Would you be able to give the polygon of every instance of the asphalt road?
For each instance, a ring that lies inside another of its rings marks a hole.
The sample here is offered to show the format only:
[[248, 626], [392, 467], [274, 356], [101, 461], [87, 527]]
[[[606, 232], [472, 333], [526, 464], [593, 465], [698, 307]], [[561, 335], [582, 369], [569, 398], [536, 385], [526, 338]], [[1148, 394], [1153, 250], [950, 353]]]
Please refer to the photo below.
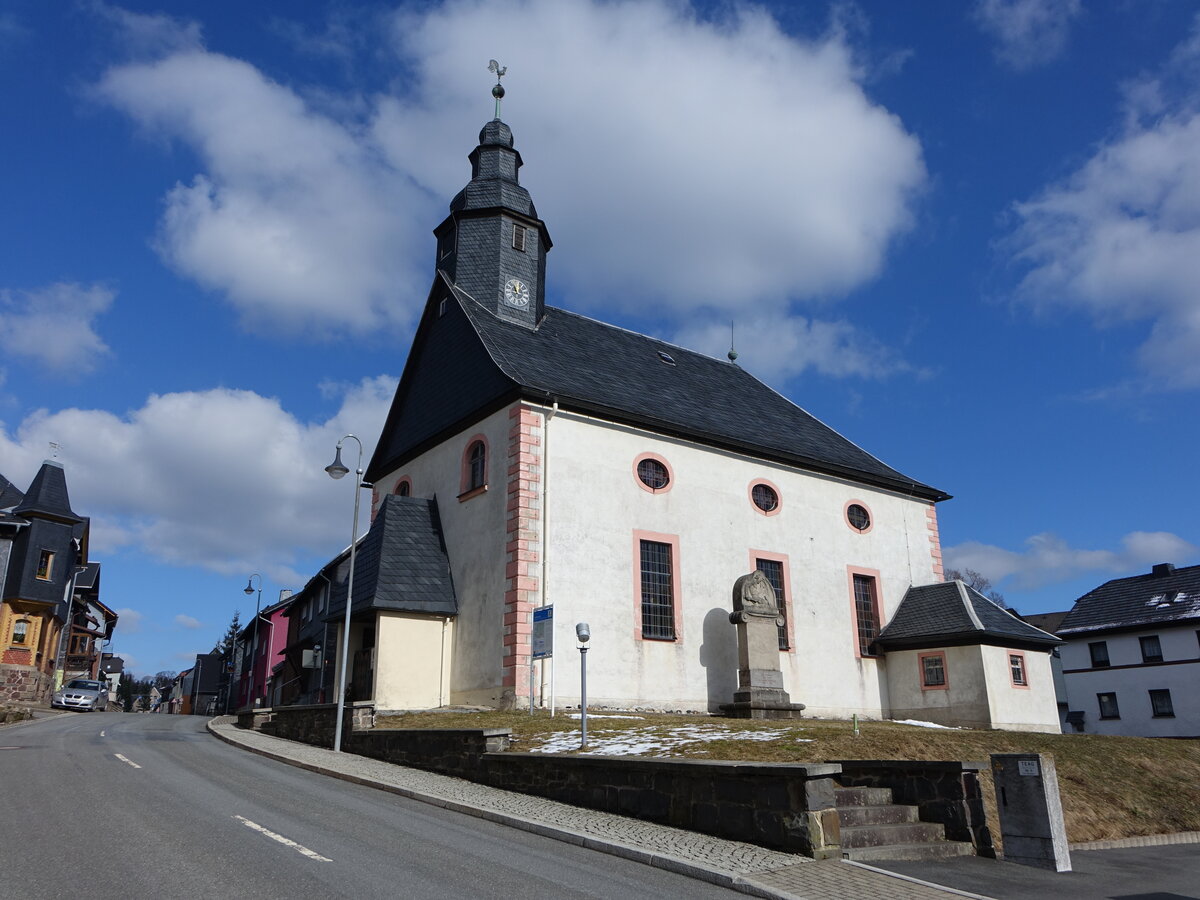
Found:
[[308, 772], [232, 748], [206, 734], [202, 717], [111, 713], [72, 713], [0, 730], [0, 897], [43, 898], [288, 898], [303, 897], [505, 898], [727, 898], [744, 895], [657, 869]]

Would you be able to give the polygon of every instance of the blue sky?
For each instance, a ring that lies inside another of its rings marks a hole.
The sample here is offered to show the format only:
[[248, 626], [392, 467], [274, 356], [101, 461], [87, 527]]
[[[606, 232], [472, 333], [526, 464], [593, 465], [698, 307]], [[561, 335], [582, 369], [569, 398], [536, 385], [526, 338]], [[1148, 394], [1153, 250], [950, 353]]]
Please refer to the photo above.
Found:
[[344, 432], [375, 441], [432, 275], [433, 229], [470, 173], [466, 158], [491, 111], [489, 57], [507, 64], [505, 114], [526, 164], [521, 174], [556, 242], [547, 266], [550, 302], [721, 356], [734, 320], [739, 363], [893, 467], [955, 495], [938, 508], [948, 563], [982, 571], [1022, 613], [1064, 609], [1093, 585], [1164, 562], [1200, 563], [1193, 451], [1200, 432], [1200, 13], [1181, 2], [1083, 4], [1069, 0], [710, 4], [545, 0], [427, 3], [51, 3], [9, 0], [0, 11], [0, 131], [5, 134], [0, 211], [0, 472], [24, 488], [57, 441], [76, 510], [92, 517], [92, 556], [103, 563], [102, 597], [123, 614], [113, 647], [138, 673], [181, 668], [215, 643], [235, 609], [254, 612], [241, 588], [258, 571], [268, 603], [348, 544], [353, 491], [321, 471]]

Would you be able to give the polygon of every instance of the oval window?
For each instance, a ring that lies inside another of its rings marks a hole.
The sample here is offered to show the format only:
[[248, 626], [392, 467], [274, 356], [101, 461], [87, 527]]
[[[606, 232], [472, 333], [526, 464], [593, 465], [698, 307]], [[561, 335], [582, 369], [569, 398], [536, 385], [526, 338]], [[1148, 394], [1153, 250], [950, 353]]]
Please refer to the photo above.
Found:
[[755, 484], [752, 490], [752, 499], [756, 507], [765, 512], [772, 512], [778, 508], [779, 502], [778, 494], [770, 485], [761, 484]]
[[650, 489], [659, 490], [664, 488], [668, 485], [670, 478], [666, 466], [658, 460], [651, 458], [640, 460], [637, 465], [637, 472], [639, 480]]
[[866, 531], [870, 526], [871, 522], [870, 515], [866, 508], [859, 504], [851, 504], [847, 509], [846, 513], [848, 521], [852, 527], [859, 531]]

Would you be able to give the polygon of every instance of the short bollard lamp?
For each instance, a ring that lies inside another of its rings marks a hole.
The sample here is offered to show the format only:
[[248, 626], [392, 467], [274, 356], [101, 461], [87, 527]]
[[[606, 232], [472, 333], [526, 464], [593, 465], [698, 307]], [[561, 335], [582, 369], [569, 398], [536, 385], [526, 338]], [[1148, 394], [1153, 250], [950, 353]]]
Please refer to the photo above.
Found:
[[581, 622], [576, 625], [576, 635], [580, 645], [579, 649], [581, 654], [581, 697], [580, 701], [581, 719], [581, 749], [587, 748], [587, 699], [586, 682], [587, 668], [586, 663], [587, 643], [590, 639], [590, 630], [587, 622]]

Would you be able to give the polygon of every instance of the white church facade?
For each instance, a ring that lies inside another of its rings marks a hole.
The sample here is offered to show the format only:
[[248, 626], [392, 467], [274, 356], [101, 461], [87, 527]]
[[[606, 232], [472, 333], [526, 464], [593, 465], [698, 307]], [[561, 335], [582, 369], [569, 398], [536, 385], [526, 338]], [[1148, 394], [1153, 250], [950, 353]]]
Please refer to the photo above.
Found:
[[[372, 526], [359, 551], [353, 608], [354, 695], [385, 711], [453, 705], [505, 706], [535, 704], [578, 705], [580, 692], [574, 625], [590, 624], [589, 705], [717, 712], [739, 685], [736, 633], [729, 620], [732, 587], [737, 577], [760, 568], [775, 589], [780, 609], [779, 659], [785, 690], [813, 716], [914, 717], [972, 726], [1059, 730], [1048, 656], [1058, 642], [955, 583], [944, 584], [936, 507], [948, 494], [898, 473], [735, 365], [545, 304], [548, 230], [516, 176], [521, 163], [508, 126], [497, 119], [485, 125], [471, 157], [472, 178], [439, 228], [436, 274], [397, 392], [365, 479], [373, 485]], [[330, 631], [340, 627], [345, 601], [344, 560], [326, 566], [332, 589], [315, 578], [301, 595], [329, 592], [317, 602]], [[531, 658], [532, 612], [553, 605], [556, 670]]]

